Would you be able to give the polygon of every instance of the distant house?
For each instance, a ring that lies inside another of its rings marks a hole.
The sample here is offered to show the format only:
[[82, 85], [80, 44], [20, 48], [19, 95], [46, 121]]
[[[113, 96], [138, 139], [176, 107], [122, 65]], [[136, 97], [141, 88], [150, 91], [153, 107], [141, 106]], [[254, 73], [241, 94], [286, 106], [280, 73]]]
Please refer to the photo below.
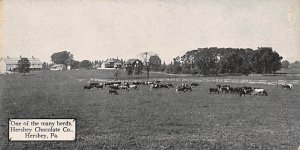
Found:
[[101, 69], [102, 68], [122, 68], [122, 64], [121, 60], [112, 58], [111, 58], [109, 59], [108, 59], [102, 63]]
[[63, 64], [55, 64], [49, 69], [54, 71], [61, 70], [66, 70], [67, 69], [65, 65]]
[[43, 64], [41, 60], [32, 56], [33, 57], [29, 58], [28, 59], [30, 63], [30, 69], [33, 70], [41, 70], [42, 68], [42, 64]]
[[132, 68], [138, 67], [142, 67], [143, 65], [142, 61], [141, 61], [138, 59], [130, 59], [124, 64], [124, 68], [129, 67], [134, 67]]
[[[21, 56], [19, 57], [10, 57], [8, 56], [4, 58], [0, 58], [0, 70], [13, 71], [17, 71], [18, 65], [18, 61], [21, 60]], [[39, 59], [32, 56], [33, 57], [29, 58], [28, 59], [30, 63], [30, 70], [41, 70], [42, 68], [42, 61]]]

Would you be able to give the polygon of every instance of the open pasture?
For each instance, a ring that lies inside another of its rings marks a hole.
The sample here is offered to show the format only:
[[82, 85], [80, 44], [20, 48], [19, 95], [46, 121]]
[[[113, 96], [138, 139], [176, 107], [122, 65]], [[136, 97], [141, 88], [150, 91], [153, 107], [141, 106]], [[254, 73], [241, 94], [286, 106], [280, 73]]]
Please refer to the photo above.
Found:
[[[79, 72], [64, 71], [66, 72], [39, 72], [24, 76], [17, 74], [5, 76], [0, 76], [1, 110], [1, 149], [59, 149], [157, 149], [296, 149], [300, 144], [300, 104], [299, 97], [300, 93], [299, 86], [295, 86], [295, 90], [283, 90], [280, 85], [249, 84], [225, 83], [233, 87], [246, 86], [265, 88], [268, 92], [268, 96], [247, 95], [241, 98], [238, 94], [209, 94], [209, 87], [216, 87], [216, 83], [210, 82], [201, 82], [200, 86], [193, 88], [193, 92], [176, 93], [175, 88], [150, 90], [149, 86], [140, 85], [139, 90], [119, 91], [119, 95], [108, 95], [108, 88], [103, 89], [82, 90], [90, 78], [111, 78], [111, 74], [91, 73], [87, 71]], [[7, 122], [8, 118], [77, 118], [77, 138], [75, 142], [7, 142]], [[176, 87], [183, 82], [172, 82]]]

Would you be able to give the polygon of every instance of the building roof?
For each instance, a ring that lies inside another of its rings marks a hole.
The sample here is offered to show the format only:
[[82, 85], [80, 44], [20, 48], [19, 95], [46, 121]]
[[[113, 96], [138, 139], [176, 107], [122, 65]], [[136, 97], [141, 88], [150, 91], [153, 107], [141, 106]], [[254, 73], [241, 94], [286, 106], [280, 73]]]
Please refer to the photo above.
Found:
[[38, 64], [42, 64], [42, 61], [40, 59], [32, 57], [33, 58], [28, 58], [29, 62], [33, 65]]
[[126, 64], [131, 64], [135, 61], [137, 60], [140, 61], [139, 59], [131, 59], [127, 60]]
[[103, 63], [122, 63], [121, 60], [112, 58], [108, 59]]
[[[20, 57], [3, 57], [5, 58], [1, 58], [0, 60], [2, 60], [7, 64], [18, 64], [18, 62], [20, 59]], [[40, 59], [33, 57], [32, 58], [28, 58], [29, 62], [34, 65], [37, 64], [42, 64], [42, 61]]]

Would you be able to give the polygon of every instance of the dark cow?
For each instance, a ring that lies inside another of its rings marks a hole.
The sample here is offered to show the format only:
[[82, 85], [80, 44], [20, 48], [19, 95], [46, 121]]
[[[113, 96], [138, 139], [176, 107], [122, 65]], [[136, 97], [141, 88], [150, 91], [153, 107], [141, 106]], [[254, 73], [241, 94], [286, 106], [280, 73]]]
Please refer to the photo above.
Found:
[[90, 83], [90, 86], [95, 87], [99, 86], [99, 83]]
[[115, 83], [109, 82], [105, 82], [104, 85], [105, 86], [109, 85], [113, 85]]
[[154, 81], [159, 84], [161, 81], [159, 80]]
[[245, 89], [247, 95], [250, 95], [253, 90], [252, 91], [252, 87], [250, 87], [244, 86], [243, 89]]
[[103, 89], [103, 85], [97, 85], [96, 88], [99, 89], [99, 88]]
[[84, 90], [89, 89], [89, 90], [94, 87], [90, 86], [92, 85], [86, 85], [85, 87], [84, 85]]
[[164, 84], [159, 84], [159, 88], [165, 88], [169, 89], [169, 86]]
[[118, 94], [117, 90], [113, 89], [110, 89], [109, 92], [109, 94], [114, 95], [118, 95]]
[[240, 97], [243, 95], [245, 96], [247, 92], [246, 93], [246, 89], [242, 88], [244, 89], [240, 89], [239, 93]]
[[134, 82], [131, 84], [136, 85], [140, 85], [141, 83], [137, 81], [138, 82]]
[[209, 88], [210, 95], [212, 93], [219, 93], [219, 90], [216, 88]]
[[192, 88], [187, 86], [180, 86], [177, 88], [176, 89], [177, 94], [179, 91], [185, 92], [188, 91], [192, 92]]
[[201, 84], [195, 83], [191, 83], [191, 87], [196, 87], [200, 85]]

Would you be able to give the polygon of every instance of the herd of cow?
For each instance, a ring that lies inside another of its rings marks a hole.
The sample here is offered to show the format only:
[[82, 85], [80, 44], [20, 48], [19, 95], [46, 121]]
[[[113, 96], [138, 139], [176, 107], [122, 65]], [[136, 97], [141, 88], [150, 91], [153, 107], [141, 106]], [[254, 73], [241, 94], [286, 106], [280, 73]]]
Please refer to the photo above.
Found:
[[254, 88], [246, 86], [242, 87], [232, 87], [228, 85], [222, 85], [224, 86], [219, 85], [218, 84], [216, 88], [209, 88], [209, 92], [212, 93], [224, 93], [229, 94], [227, 93], [235, 94], [239, 94], [241, 98], [242, 95], [246, 96], [244, 95], [252, 95], [250, 94], [257, 95], [263, 95], [267, 96], [268, 95], [266, 90], [262, 88]]
[[[93, 88], [102, 89], [104, 89], [104, 87], [108, 87], [109, 89], [109, 94], [118, 95], [118, 90], [124, 90], [128, 91], [131, 89], [138, 90], [138, 86], [141, 85], [148, 85], [150, 86], [150, 90], [156, 89], [167, 88], [165, 89], [174, 88], [174, 85], [170, 83], [163, 84], [159, 81], [149, 82], [132, 82], [131, 84], [128, 82], [115, 82], [111, 81], [111, 82], [100, 83], [100, 84], [95, 82], [89, 83], [89, 85], [84, 86], [83, 90], [89, 90]], [[263, 95], [268, 96], [268, 94], [266, 90], [262, 88], [254, 88], [246, 86], [240, 87], [232, 87], [228, 85], [218, 85], [214, 88], [209, 88], [209, 93], [221, 93], [230, 94], [228, 93], [235, 94], [239, 94], [240, 96], [253, 95]], [[191, 83], [190, 85], [186, 84], [182, 84], [176, 88], [176, 92], [185, 92], [189, 91], [192, 92], [192, 87], [196, 87], [200, 85], [199, 83]], [[295, 87], [291, 84], [284, 84], [283, 83], [282, 88], [291, 90]]]

